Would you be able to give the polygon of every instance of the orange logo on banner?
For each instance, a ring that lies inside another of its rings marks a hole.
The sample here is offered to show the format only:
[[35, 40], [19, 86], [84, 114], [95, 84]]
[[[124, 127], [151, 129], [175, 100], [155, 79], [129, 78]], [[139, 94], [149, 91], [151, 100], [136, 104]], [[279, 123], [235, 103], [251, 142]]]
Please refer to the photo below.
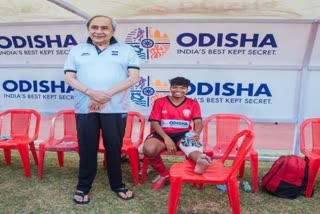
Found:
[[138, 28], [131, 31], [127, 36], [125, 40], [125, 43], [131, 45], [135, 50], [138, 56], [142, 59], [155, 59], [159, 58], [163, 56], [169, 51], [170, 47], [170, 40], [167, 34], [165, 33], [161, 34], [160, 30], [155, 30], [154, 31], [152, 27], [147, 27], [143, 28]]
[[132, 87], [131, 88], [131, 101], [138, 105], [146, 107], [148, 107], [152, 105], [156, 99], [166, 96], [169, 94], [169, 84], [167, 83], [162, 83], [161, 80], [157, 79], [153, 80], [152, 77], [148, 76], [147, 78], [140, 77], [140, 81]]

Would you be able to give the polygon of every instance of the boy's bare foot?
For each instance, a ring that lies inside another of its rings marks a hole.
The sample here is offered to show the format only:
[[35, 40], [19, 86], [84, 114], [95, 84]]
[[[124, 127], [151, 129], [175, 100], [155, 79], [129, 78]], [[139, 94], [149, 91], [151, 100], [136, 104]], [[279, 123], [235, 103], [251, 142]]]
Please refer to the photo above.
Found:
[[199, 174], [203, 174], [210, 165], [211, 163], [211, 159], [206, 154], [202, 154], [198, 159], [196, 163], [196, 165], [194, 171], [195, 173]]

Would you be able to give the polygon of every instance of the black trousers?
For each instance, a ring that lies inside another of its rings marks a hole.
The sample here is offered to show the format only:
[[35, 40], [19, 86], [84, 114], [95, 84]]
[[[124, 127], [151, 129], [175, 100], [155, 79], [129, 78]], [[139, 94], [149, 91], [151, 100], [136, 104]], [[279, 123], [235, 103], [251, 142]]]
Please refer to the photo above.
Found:
[[97, 152], [99, 144], [100, 129], [102, 132], [103, 144], [106, 149], [107, 157], [107, 169], [110, 186], [113, 191], [117, 191], [117, 189], [125, 187], [125, 185], [122, 181], [121, 160], [121, 154], [122, 140], [124, 135], [126, 123], [127, 115], [126, 113], [107, 114], [95, 113], [90, 113], [88, 114], [76, 114], [77, 133], [79, 145], [79, 154], [80, 158], [79, 165], [79, 171], [77, 189], [84, 192], [86, 195], [90, 191], [97, 172]]

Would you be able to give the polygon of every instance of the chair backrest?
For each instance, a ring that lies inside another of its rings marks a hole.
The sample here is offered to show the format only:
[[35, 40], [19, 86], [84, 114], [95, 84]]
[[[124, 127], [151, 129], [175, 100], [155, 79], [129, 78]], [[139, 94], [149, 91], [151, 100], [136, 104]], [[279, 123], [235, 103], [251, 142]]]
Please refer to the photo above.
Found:
[[75, 114], [74, 110], [64, 110], [56, 112], [53, 116], [52, 116], [49, 136], [49, 140], [56, 139], [62, 139], [65, 141], [77, 141], [77, 134], [76, 125]]
[[[236, 134], [243, 130], [248, 130], [253, 131], [253, 122], [247, 117], [243, 115], [235, 114], [212, 114], [204, 120], [203, 133], [203, 145], [206, 150], [210, 150], [217, 145], [222, 152], [224, 152]], [[239, 148], [235, 148], [236, 151]], [[209, 137], [209, 135], [212, 136], [213, 137]]]
[[[41, 116], [40, 115], [36, 110], [30, 109], [10, 109], [5, 111], [0, 114], [1, 119], [1, 129], [2, 127], [5, 122], [3, 121], [7, 121], [10, 125], [8, 132], [11, 138], [21, 138], [26, 139], [30, 138], [34, 139], [38, 138], [40, 125]], [[5, 120], [6, 117], [9, 120]]]
[[[129, 111], [128, 114], [127, 119], [125, 132], [123, 140], [123, 145], [133, 144], [140, 145], [143, 141], [145, 125], [145, 119], [142, 114], [138, 113], [140, 112]], [[132, 137], [134, 129], [136, 132], [136, 128], [135, 126], [136, 122], [139, 122], [139, 128], [138, 132], [137, 141], [133, 141], [134, 137], [133, 136]]]
[[304, 121], [300, 126], [300, 149], [302, 153], [306, 154], [306, 152], [311, 151], [315, 153], [320, 154], [320, 118], [309, 118]]
[[230, 175], [228, 176], [237, 176], [238, 171], [251, 147], [255, 138], [255, 134], [251, 131], [249, 130], [243, 130], [235, 135], [232, 140], [229, 144], [221, 159], [219, 161], [223, 163], [227, 160], [234, 147], [238, 147], [238, 151], [234, 159], [233, 160], [231, 167]]

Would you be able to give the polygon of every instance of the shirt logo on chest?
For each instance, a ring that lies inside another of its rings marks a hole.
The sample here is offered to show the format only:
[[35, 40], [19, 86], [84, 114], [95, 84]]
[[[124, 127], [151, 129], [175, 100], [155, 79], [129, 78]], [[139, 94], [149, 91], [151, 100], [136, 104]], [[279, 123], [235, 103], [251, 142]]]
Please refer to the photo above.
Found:
[[184, 109], [183, 111], [183, 115], [186, 117], [190, 117], [191, 111], [188, 109]]

